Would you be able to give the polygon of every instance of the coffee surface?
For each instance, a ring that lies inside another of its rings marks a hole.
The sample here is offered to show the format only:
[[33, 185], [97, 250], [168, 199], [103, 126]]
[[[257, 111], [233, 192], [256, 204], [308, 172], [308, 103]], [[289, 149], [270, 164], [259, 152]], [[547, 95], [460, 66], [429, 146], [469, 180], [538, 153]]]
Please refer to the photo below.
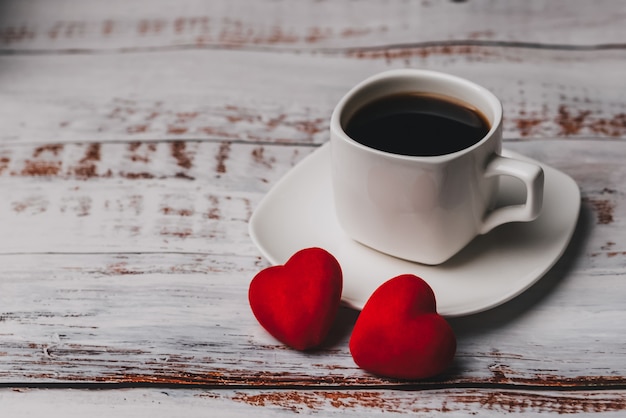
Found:
[[412, 156], [433, 156], [449, 154], [468, 148], [481, 140], [490, 131], [490, 126], [486, 118], [478, 110], [443, 96], [413, 93], [411, 94], [398, 94], [386, 96], [367, 104], [358, 110], [347, 123], [344, 129], [348, 136], [360, 143], [372, 148], [391, 153]]

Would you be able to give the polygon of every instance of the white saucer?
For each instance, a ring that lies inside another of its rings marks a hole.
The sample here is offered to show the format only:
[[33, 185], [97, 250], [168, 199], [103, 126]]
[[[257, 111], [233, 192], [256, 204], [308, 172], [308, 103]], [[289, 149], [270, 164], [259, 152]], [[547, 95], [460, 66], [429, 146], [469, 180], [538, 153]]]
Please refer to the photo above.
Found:
[[[544, 202], [541, 215], [533, 222], [503, 225], [472, 241], [465, 249], [443, 264], [436, 266], [429, 266], [402, 260], [379, 253], [352, 240], [343, 233], [335, 217], [330, 175], [330, 148], [326, 143], [295, 167], [263, 198], [250, 219], [249, 229], [252, 240], [272, 264], [283, 264], [295, 251], [310, 247], [321, 247], [333, 254], [341, 265], [344, 276], [343, 302], [360, 310], [374, 290], [385, 281], [397, 275], [408, 273], [417, 275], [427, 281], [436, 293], [438, 313], [449, 317], [466, 315], [490, 309], [520, 294], [543, 276], [563, 253], [572, 236], [577, 222], [580, 205], [580, 192], [575, 182], [567, 175], [542, 163], [545, 172]], [[505, 201], [519, 201], [524, 199], [524, 191], [515, 180], [502, 177], [501, 192]], [[502, 154], [533, 161], [516, 153], [504, 150]]]

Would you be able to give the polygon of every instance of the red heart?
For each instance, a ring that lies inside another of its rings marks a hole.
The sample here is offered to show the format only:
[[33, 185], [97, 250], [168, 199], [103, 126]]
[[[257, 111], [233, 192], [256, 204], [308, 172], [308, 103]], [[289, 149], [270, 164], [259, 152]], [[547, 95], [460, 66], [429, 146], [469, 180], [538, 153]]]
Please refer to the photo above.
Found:
[[401, 379], [421, 379], [431, 377], [444, 371], [452, 362], [456, 349], [456, 338], [450, 326], [436, 311], [436, 303], [434, 293], [428, 284], [417, 276], [407, 274], [398, 276], [384, 283], [374, 292], [366, 303], [355, 324], [350, 341], [350, 350], [356, 364], [363, 369], [377, 375]]
[[259, 323], [273, 336], [280, 341], [298, 350], [305, 350], [320, 345], [328, 333], [339, 307], [343, 283], [340, 265], [331, 254], [320, 248], [307, 248], [297, 252], [282, 266], [274, 266], [263, 270], [254, 277], [249, 288], [249, 302], [252, 310]]

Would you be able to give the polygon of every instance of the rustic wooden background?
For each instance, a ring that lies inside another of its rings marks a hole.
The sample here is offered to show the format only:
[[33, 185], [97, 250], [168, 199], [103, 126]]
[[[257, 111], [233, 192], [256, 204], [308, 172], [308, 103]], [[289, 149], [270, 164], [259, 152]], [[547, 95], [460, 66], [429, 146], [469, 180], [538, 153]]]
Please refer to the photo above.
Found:
[[[323, 416], [357, 416], [398, 413], [438, 416], [563, 415], [618, 417], [626, 410], [626, 96], [626, 4], [615, 0], [438, 1], [374, 0], [179, 0], [75, 0], [5, 0], [0, 5], [0, 400], [2, 416], [178, 416], [281, 416], [295, 413]], [[247, 285], [256, 272], [268, 265], [248, 237], [247, 222], [257, 203], [287, 171], [328, 139], [328, 122], [333, 106], [349, 88], [367, 76], [388, 68], [426, 68], [454, 73], [485, 85], [502, 99], [505, 109], [505, 147], [557, 167], [578, 181], [583, 196], [581, 213], [574, 239], [561, 260], [536, 286], [507, 304], [484, 313], [450, 320], [460, 342], [454, 366], [444, 375], [428, 381], [405, 383], [372, 377], [355, 366], [346, 345], [357, 313], [344, 308], [329, 343], [320, 350], [306, 354], [287, 349], [267, 335], [256, 323], [247, 305]]]

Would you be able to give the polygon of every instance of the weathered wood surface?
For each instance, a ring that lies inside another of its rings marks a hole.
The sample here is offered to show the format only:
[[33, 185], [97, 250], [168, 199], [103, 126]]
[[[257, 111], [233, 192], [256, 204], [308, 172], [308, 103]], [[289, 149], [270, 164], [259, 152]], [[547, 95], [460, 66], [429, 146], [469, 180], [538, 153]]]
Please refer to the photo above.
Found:
[[530, 0], [511, 3], [486, 0], [459, 1], [405, 0], [370, 1], [299, 1], [296, 6], [290, 1], [202, 0], [163, 0], [141, 3], [122, 0], [110, 0], [105, 3], [94, 0], [5, 0], [0, 11], [0, 47], [5, 51], [63, 51], [67, 52], [96, 51], [112, 51], [130, 52], [143, 49], [177, 47], [208, 48], [239, 48], [269, 50], [331, 50], [459, 41], [507, 42], [584, 47], [600, 45], [624, 46], [623, 22], [626, 9], [622, 2], [611, 0], [552, 0]]
[[[37, 142], [181, 139], [209, 139], [322, 143], [326, 140], [327, 120], [334, 104], [348, 88], [368, 75], [389, 68], [412, 66], [448, 71], [472, 79], [492, 89], [504, 102], [507, 114], [505, 129], [507, 137], [569, 136], [618, 137], [626, 135], [626, 109], [619, 90], [625, 71], [624, 5], [614, 1], [529, 1], [506, 4], [499, 2], [310, 1], [294, 7], [283, 1], [218, 1], [150, 2], [150, 7], [120, 0], [109, 2], [56, 0], [4, 1], [0, 13], [0, 67], [3, 76], [1, 112], [5, 117], [0, 140]], [[382, 34], [376, 27], [386, 27]]]
[[[246, 291], [250, 278], [265, 264], [247, 236], [247, 220], [254, 205], [274, 181], [273, 166], [290, 167], [296, 155], [305, 155], [312, 147], [264, 146], [270, 165], [255, 161], [255, 144], [235, 144], [225, 173], [185, 171], [179, 179], [170, 143], [157, 144], [155, 163], [141, 163], [149, 175], [131, 176], [132, 157], [124, 170], [108, 165], [123, 163], [128, 144], [104, 144], [99, 153], [111, 156], [94, 161], [93, 173], [107, 173], [87, 180], [75, 175], [75, 167], [93, 145], [69, 145], [49, 154], [63, 163], [58, 173], [45, 176], [23, 175], [19, 158], [11, 158], [17, 169], [4, 172], [7, 198], [2, 207], [2, 236], [14, 238], [2, 243], [3, 276], [1, 297], [3, 353], [2, 382], [157, 382], [215, 384], [329, 385], [382, 384], [381, 380], [366, 375], [354, 365], [347, 349], [347, 337], [355, 314], [347, 309], [335, 341], [319, 353], [301, 354], [285, 349], [262, 332], [249, 311]], [[441, 381], [449, 383], [498, 383], [545, 386], [623, 385], [626, 338], [620, 318], [624, 318], [621, 290], [624, 240], [624, 194], [626, 143], [600, 140], [587, 141], [539, 140], [507, 144], [512, 149], [551, 164], [574, 177], [583, 191], [583, 206], [577, 234], [565, 257], [538, 285], [514, 301], [491, 312], [452, 321], [460, 339], [456, 367]], [[215, 161], [216, 143], [195, 143], [195, 157]], [[255, 169], [264, 172], [252, 177], [272, 179], [238, 190]]]
[[320, 389], [309, 391], [285, 390], [223, 390], [219, 391], [170, 389], [148, 390], [144, 389], [96, 391], [76, 390], [66, 391], [60, 390], [0, 389], [0, 400], [5, 416], [33, 417], [54, 416], [69, 418], [124, 416], [131, 418], [180, 416], [182, 411], [188, 418], [215, 416], [230, 418], [245, 418], [263, 413], [273, 417], [300, 415], [343, 417], [395, 416], [401, 414], [423, 417], [445, 416], [463, 418], [468, 416], [497, 417], [514, 415], [524, 417], [567, 416], [586, 417], [621, 418], [626, 407], [626, 392], [610, 390], [600, 392], [522, 391], [463, 389], [452, 389], [433, 391], [409, 392], [375, 389], [335, 391]]
[[620, 87], [625, 85], [626, 49], [590, 51], [549, 50], [501, 46], [460, 46], [438, 50], [427, 47], [339, 54], [289, 54], [282, 52], [211, 50], [167, 51], [157, 53], [0, 56], [1, 94], [0, 111], [5, 117], [0, 139], [4, 143], [46, 143], [174, 140], [187, 139], [285, 143], [322, 143], [327, 141], [328, 120], [335, 104], [350, 87], [370, 75], [390, 68], [417, 67], [445, 71], [471, 79], [487, 87], [500, 97], [505, 108], [505, 134], [507, 138], [575, 137], [614, 138], [626, 137], [626, 107]]
[[[626, 254], [626, 101], [623, 94], [626, 70], [626, 9], [618, 2], [557, 1], [499, 2], [302, 1], [297, 8], [284, 1], [85, 2], [5, 0], [0, 7], [0, 237], [0, 386], [0, 403], [6, 416], [74, 416], [123, 410], [125, 416], [170, 415], [184, 407], [189, 416], [205, 416], [208, 409], [224, 416], [310, 414], [358, 416], [396, 412], [457, 416], [543, 415], [620, 416], [626, 408], [625, 258]], [[286, 349], [260, 329], [247, 306], [247, 286], [254, 273], [267, 265], [248, 237], [247, 222], [258, 201], [283, 175], [327, 139], [328, 119], [336, 101], [354, 84], [374, 72], [406, 66], [443, 70], [473, 79], [494, 91], [505, 105], [505, 146], [554, 166], [576, 179], [584, 198], [575, 237], [563, 258], [540, 282], [518, 298], [491, 311], [451, 321], [460, 341], [454, 367], [436, 379], [408, 384], [372, 377], [355, 366], [346, 346], [357, 313], [344, 308], [330, 341], [319, 351], [305, 354]], [[102, 392], [67, 388], [110, 388]]]

